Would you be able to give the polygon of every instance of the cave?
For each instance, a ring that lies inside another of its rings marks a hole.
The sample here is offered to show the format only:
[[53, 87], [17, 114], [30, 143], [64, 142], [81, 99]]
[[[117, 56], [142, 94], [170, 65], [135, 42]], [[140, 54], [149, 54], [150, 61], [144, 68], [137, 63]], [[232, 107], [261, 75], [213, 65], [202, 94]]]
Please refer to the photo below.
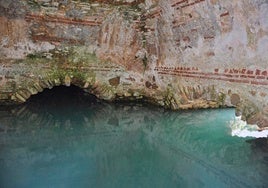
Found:
[[99, 102], [98, 101], [96, 97], [97, 96], [92, 95], [80, 88], [74, 85], [70, 85], [72, 86], [56, 86], [50, 89], [45, 89], [41, 92], [35, 95], [33, 95], [27, 100], [26, 105], [30, 105], [37, 106], [37, 109], [42, 108], [42, 104], [44, 106], [51, 106], [51, 108], [55, 107], [55, 106], [64, 108], [64, 106], [71, 106], [76, 107], [74, 106], [88, 105]]
[[268, 114], [268, 18], [268, 2], [264, 0], [238, 1], [211, 0], [42, 0], [0, 0], [0, 92], [0, 187], [175, 187], [268, 187], [266, 175], [268, 169], [267, 156]]

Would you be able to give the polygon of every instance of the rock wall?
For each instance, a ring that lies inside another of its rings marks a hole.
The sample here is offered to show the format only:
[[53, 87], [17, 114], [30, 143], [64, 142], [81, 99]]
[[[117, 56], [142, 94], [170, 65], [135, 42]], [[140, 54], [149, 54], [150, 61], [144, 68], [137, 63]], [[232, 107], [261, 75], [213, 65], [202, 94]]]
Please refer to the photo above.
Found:
[[236, 0], [232, 1], [216, 0], [75, 0], [0, 0], [0, 62], [0, 103], [5, 104], [25, 102], [31, 95], [41, 92], [44, 88], [51, 88], [56, 85], [67, 85], [74, 84], [105, 100], [144, 100], [162, 106], [173, 109], [212, 108], [235, 106], [239, 115], [250, 124], [257, 124], [261, 128], [268, 127], [268, 54], [268, 0]]

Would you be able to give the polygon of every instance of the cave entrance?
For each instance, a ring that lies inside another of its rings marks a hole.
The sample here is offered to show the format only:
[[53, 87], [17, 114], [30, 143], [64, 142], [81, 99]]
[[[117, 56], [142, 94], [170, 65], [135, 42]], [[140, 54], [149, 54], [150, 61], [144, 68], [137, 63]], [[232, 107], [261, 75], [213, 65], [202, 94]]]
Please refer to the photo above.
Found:
[[75, 107], [87, 106], [91, 104], [96, 103], [99, 101], [95, 96], [74, 85], [70, 85], [72, 86], [55, 86], [51, 89], [45, 89], [41, 92], [35, 95], [32, 95], [26, 102], [26, 104], [35, 105], [37, 108], [38, 106], [41, 108], [50, 106], [51, 107], [64, 108], [68, 106], [71, 107]]

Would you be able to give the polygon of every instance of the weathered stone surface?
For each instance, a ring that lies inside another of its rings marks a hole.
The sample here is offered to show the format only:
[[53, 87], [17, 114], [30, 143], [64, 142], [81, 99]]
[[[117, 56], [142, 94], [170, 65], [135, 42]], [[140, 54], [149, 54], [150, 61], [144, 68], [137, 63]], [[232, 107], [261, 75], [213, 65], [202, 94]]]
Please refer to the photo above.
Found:
[[233, 105], [237, 105], [240, 101], [240, 98], [238, 94], [232, 94], [231, 97], [231, 102]]
[[18, 103], [23, 102], [33, 94], [40, 92], [45, 88], [51, 88], [57, 85], [67, 85], [74, 84], [103, 99], [110, 100], [143, 100], [172, 109], [207, 108], [215, 108], [227, 106], [237, 106], [237, 114], [250, 123], [256, 123], [261, 127], [267, 127], [268, 114], [266, 109], [268, 105], [268, 18], [268, 2], [263, 0], [240, 1], [210, 0], [124, 0], [64, 1], [56, 0], [52, 1], [40, 0], [0, 0], [0, 7], [0, 42], [0, 103]]
[[111, 85], [117, 87], [120, 83], [120, 77], [117, 77], [109, 79], [110, 86]]

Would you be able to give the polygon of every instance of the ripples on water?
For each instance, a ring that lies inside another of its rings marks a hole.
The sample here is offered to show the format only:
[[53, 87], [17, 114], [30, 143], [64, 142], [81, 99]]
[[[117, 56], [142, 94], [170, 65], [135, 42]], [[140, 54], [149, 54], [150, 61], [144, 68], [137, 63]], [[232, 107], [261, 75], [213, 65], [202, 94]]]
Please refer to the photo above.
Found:
[[90, 187], [135, 187], [183, 187], [209, 187], [213, 188], [228, 187], [268, 187], [268, 148], [267, 139], [258, 139], [252, 140], [245, 138], [231, 137], [228, 123], [234, 116], [234, 110], [230, 109], [174, 112], [146, 105], [112, 104], [104, 103], [90, 97], [74, 88], [59, 87], [32, 97], [27, 104], [17, 107], [0, 107], [0, 187], [6, 188], [13, 187], [17, 188], [58, 187], [62, 188], [75, 187], [79, 188]]

